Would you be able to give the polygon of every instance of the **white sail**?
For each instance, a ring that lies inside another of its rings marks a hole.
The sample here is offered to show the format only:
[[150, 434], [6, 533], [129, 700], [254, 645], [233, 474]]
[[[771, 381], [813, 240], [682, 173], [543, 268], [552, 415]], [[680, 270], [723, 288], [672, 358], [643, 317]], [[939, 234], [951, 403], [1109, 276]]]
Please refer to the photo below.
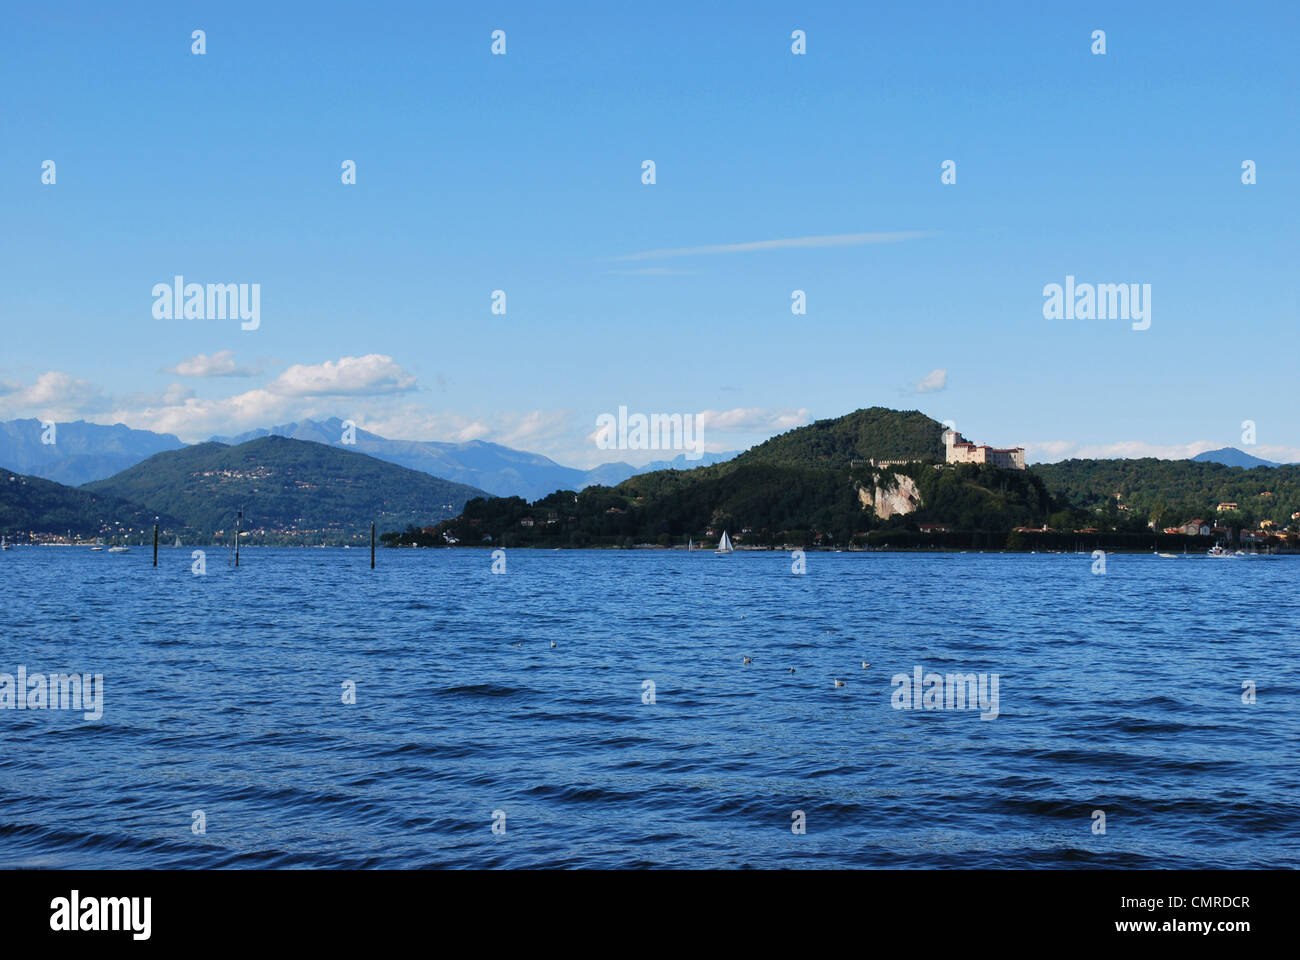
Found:
[[728, 532], [724, 530], [724, 532], [718, 546], [717, 553], [728, 553], [733, 551], [733, 547], [729, 537]]

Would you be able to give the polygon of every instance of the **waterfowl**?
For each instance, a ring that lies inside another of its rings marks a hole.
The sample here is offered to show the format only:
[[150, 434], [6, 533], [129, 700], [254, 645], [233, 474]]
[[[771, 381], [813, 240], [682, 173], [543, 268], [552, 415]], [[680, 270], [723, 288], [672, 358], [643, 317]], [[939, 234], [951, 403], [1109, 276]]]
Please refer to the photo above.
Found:
[[845, 682], [835, 678], [834, 682], [834, 686], [837, 688], [845, 686]]
[[871, 663], [864, 661], [862, 663], [862, 669], [866, 669], [870, 667]]
[[753, 662], [753, 658], [748, 656], [742, 656], [743, 664], [748, 664]]

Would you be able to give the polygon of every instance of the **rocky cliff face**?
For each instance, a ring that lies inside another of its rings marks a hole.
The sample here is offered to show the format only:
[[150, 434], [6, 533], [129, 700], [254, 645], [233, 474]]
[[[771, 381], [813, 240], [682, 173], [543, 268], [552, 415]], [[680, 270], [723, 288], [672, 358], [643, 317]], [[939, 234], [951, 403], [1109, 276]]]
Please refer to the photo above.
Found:
[[882, 484], [879, 474], [869, 494], [866, 485], [859, 487], [859, 498], [864, 509], [871, 508], [876, 516], [881, 519], [887, 519], [892, 516], [910, 514], [922, 505], [922, 498], [912, 478], [904, 476], [896, 476]]

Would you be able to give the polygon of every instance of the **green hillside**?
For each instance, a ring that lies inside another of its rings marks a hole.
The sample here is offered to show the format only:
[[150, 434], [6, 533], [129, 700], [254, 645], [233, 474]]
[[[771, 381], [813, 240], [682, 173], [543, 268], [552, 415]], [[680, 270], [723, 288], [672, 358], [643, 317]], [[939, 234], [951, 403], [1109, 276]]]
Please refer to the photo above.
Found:
[[855, 461], [914, 458], [937, 462], [943, 462], [942, 424], [917, 411], [898, 411], [873, 406], [838, 418], [820, 420], [776, 436], [722, 463], [688, 470], [665, 470], [636, 475], [614, 489], [634, 491], [634, 497], [660, 498], [700, 483], [717, 480], [739, 469], [761, 465], [799, 470], [807, 469], [845, 471]]
[[[1300, 511], [1300, 466], [1292, 465], [1247, 469], [1209, 462], [1146, 458], [1122, 460], [1072, 460], [1033, 466], [1030, 471], [1042, 478], [1050, 492], [1080, 508], [1115, 513], [1120, 503], [1144, 522], [1153, 519], [1161, 526], [1170, 526], [1196, 519], [1212, 519], [1253, 527], [1263, 520], [1271, 520], [1277, 528], [1292, 525], [1291, 514]], [[1237, 502], [1238, 511], [1219, 514], [1216, 509], [1219, 503]]]
[[[488, 542], [510, 546], [625, 546], [638, 543], [681, 544], [690, 539], [713, 542], [725, 528], [742, 545], [814, 544], [837, 545], [871, 542], [870, 535], [910, 529], [925, 521], [947, 522], [957, 529], [996, 533], [999, 546], [1014, 525], [1042, 525], [1055, 505], [1038, 479], [1024, 472], [970, 465], [936, 471], [931, 463], [881, 473], [866, 467], [833, 469], [754, 463], [719, 472], [714, 467], [682, 472], [690, 477], [668, 485], [655, 473], [634, 477], [613, 488], [592, 486], [580, 492], [562, 491], [529, 504], [519, 497], [471, 501], [461, 517], [440, 524], [434, 536], [387, 537], [387, 541], [442, 545], [444, 532], [462, 544], [480, 545]], [[877, 484], [894, 489], [906, 476], [922, 495], [923, 505], [912, 514], [881, 519], [863, 503], [862, 492], [871, 500]]]
[[918, 411], [895, 411], [881, 406], [858, 410], [845, 416], [821, 420], [774, 437], [741, 454], [731, 462], [737, 466], [762, 463], [821, 468], [846, 468], [854, 459], [944, 459], [943, 434], [945, 426]]
[[202, 536], [232, 529], [237, 509], [244, 509], [244, 528], [288, 539], [368, 532], [372, 518], [382, 529], [395, 526], [425, 526], [458, 514], [470, 498], [484, 495], [482, 491], [360, 454], [313, 442], [270, 436], [234, 446], [211, 442], [156, 455], [112, 477], [83, 486], [84, 491], [123, 498], [172, 515]]
[[[48, 480], [0, 469], [0, 532], [11, 539], [25, 539], [29, 534], [83, 537], [114, 537], [129, 527], [133, 539], [144, 535], [141, 531], [151, 531], [156, 512], [108, 494], [70, 487]], [[158, 519], [165, 530], [178, 525], [165, 511]]]
[[[1300, 466], [1245, 470], [1210, 462], [1143, 460], [1076, 461], [1012, 470], [983, 465], [948, 465], [943, 462], [942, 424], [918, 412], [872, 408], [791, 430], [727, 462], [689, 470], [666, 470], [637, 475], [615, 486], [559, 492], [530, 504], [519, 498], [471, 501], [462, 516], [445, 522], [431, 535], [392, 533], [388, 542], [439, 545], [448, 542], [529, 546], [620, 546], [714, 541], [725, 528], [740, 545], [809, 544], [1028, 548], [1033, 545], [1016, 527], [1051, 527], [1052, 548], [1073, 550], [1087, 543], [1118, 549], [1166, 548], [1174, 540], [1151, 533], [1149, 519], [1168, 527], [1197, 517], [1213, 518], [1238, 529], [1272, 519], [1276, 528], [1297, 527], [1289, 516], [1300, 509]], [[917, 461], [881, 470], [870, 466], [871, 459]], [[1237, 501], [1237, 512], [1215, 514], [1217, 504]], [[921, 531], [921, 524], [946, 526], [947, 532]]]
[[[916, 528], [921, 521], [943, 522], [964, 530], [996, 532], [999, 545], [1013, 525], [1041, 525], [1058, 505], [1038, 478], [1027, 473], [980, 466], [934, 468], [943, 457], [941, 424], [920, 413], [871, 408], [792, 430], [755, 447], [731, 461], [698, 469], [658, 471], [634, 476], [616, 486], [559, 492], [530, 505], [518, 497], [469, 503], [463, 516], [442, 524], [434, 536], [391, 536], [388, 541], [442, 544], [448, 536], [463, 544], [502, 543], [507, 545], [608, 546], [642, 543], [680, 544], [689, 540], [712, 541], [726, 528], [740, 545], [803, 544], [843, 545], [870, 542], [871, 535]], [[893, 490], [906, 483], [921, 495], [921, 507], [906, 515], [878, 517], [873, 507], [876, 487]], [[918, 458], [923, 462], [876, 471], [865, 460]]]

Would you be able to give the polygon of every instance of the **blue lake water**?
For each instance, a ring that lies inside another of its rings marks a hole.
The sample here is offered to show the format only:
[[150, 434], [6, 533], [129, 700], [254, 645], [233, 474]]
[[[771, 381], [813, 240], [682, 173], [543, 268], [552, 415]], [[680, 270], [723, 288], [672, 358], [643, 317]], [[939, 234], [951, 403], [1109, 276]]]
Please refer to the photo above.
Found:
[[[1300, 683], [1296, 652], [1300, 558], [1110, 557], [1101, 576], [1086, 555], [808, 554], [806, 575], [794, 576], [789, 554], [509, 550], [504, 574], [493, 575], [487, 550], [381, 550], [373, 572], [365, 550], [249, 548], [235, 571], [220, 548], [207, 549], [207, 575], [193, 576], [189, 549], [162, 548], [157, 570], [146, 547], [121, 555], [29, 546], [1, 554], [0, 672], [103, 674], [103, 717], [88, 722], [79, 710], [0, 710], [0, 867], [1229, 867], [1300, 866]], [[923, 672], [998, 674], [998, 717], [984, 721], [978, 709], [895, 709], [891, 677]], [[1256, 684], [1257, 703], [1242, 703], [1243, 680]], [[654, 681], [654, 703], [643, 703], [643, 681]], [[356, 704], [341, 702], [347, 681], [355, 684]], [[807, 832], [791, 831], [801, 810]]]

